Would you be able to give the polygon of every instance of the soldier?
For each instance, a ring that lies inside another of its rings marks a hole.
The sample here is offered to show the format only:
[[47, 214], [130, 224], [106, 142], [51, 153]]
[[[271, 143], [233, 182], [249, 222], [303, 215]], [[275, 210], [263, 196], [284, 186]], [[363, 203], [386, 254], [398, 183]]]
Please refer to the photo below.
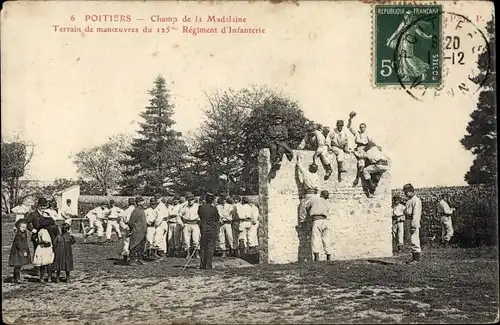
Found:
[[136, 207], [132, 213], [128, 222], [128, 226], [130, 230], [130, 253], [131, 261], [130, 265], [141, 265], [145, 263], [142, 262], [145, 245], [147, 228], [145, 211], [144, 210], [145, 205], [143, 197], [136, 197]]
[[444, 193], [443, 193], [439, 202], [437, 206], [438, 215], [440, 216], [441, 228], [441, 236], [442, 244], [446, 247], [448, 247], [450, 241], [454, 233], [452, 221], [452, 215], [455, 209], [450, 207], [447, 202], [448, 196]]
[[168, 229], [169, 210], [168, 210], [166, 205], [162, 202], [160, 194], [156, 194], [155, 197], [159, 203], [158, 204], [155, 209], [155, 211], [158, 217], [158, 224], [155, 231], [155, 237], [154, 241], [156, 246], [157, 252], [156, 252], [159, 257], [164, 257], [167, 252], [167, 238], [166, 236]]
[[121, 240], [121, 234], [119, 225], [119, 221], [123, 212], [124, 211], [120, 208], [115, 206], [115, 204], [114, 200], [110, 200], [108, 209], [107, 214], [107, 218], [108, 220], [106, 228], [106, 237], [105, 242], [109, 241], [111, 239], [112, 231], [113, 230], [115, 231], [117, 235], [119, 240]]
[[313, 125], [309, 125], [307, 128], [307, 133], [299, 145], [297, 149], [302, 150], [315, 150], [315, 153], [313, 157], [313, 162], [314, 164], [318, 155], [325, 170], [326, 174], [324, 177], [325, 180], [328, 180], [332, 173], [332, 168], [330, 162], [329, 151], [331, 150], [329, 141], [327, 142], [321, 131], [315, 129]]
[[167, 255], [173, 257], [178, 257], [181, 241], [181, 237], [182, 231], [180, 223], [180, 209], [182, 208], [183, 204], [180, 203], [180, 198], [177, 196], [173, 198], [172, 204], [169, 208], [168, 218], [167, 223], [167, 248], [168, 252]]
[[363, 177], [367, 195], [369, 197], [373, 197], [376, 189], [378, 185], [380, 179], [383, 173], [389, 169], [388, 159], [382, 152], [380, 146], [377, 146], [373, 143], [370, 142], [366, 145], [364, 150], [359, 151], [359, 156], [365, 159], [364, 166], [362, 173]]
[[205, 197], [205, 203], [199, 206], [198, 213], [200, 221], [201, 234], [200, 245], [201, 256], [200, 263], [200, 269], [211, 269], [213, 256], [214, 253], [220, 216], [217, 210], [213, 205], [214, 195], [208, 192]]
[[258, 215], [255, 214], [255, 209], [250, 205], [250, 201], [248, 197], [243, 197], [241, 206], [240, 206], [238, 211], [239, 225], [239, 237], [238, 235], [239, 244], [240, 256], [242, 256], [249, 251], [249, 248], [255, 249], [257, 243], [253, 242], [254, 238], [251, 238], [251, 231], [252, 225], [256, 224], [258, 220]]
[[293, 157], [293, 151], [289, 147], [287, 143], [288, 137], [288, 131], [286, 126], [282, 125], [283, 120], [280, 115], [275, 115], [275, 124], [269, 127], [269, 135], [271, 140], [269, 144], [271, 164], [279, 168], [282, 158], [283, 154], [285, 154], [290, 162]]
[[[237, 248], [239, 245], [239, 224], [240, 222], [239, 217], [241, 206], [241, 198], [236, 195], [232, 197], [232, 206], [233, 204], [232, 215], [233, 215], [232, 220], [233, 238], [234, 248]], [[233, 252], [235, 257], [239, 255], [239, 251], [235, 249]]]
[[345, 154], [350, 152], [349, 145], [349, 139], [346, 131], [343, 129], [344, 123], [342, 120], [338, 120], [336, 124], [336, 128], [332, 131], [330, 135], [331, 143], [331, 151], [335, 154], [338, 165], [338, 181], [341, 182], [342, 180], [342, 173], [347, 172], [344, 168], [344, 164]]
[[319, 179], [317, 174], [318, 166], [315, 164], [311, 164], [307, 171], [302, 165], [302, 161], [300, 157], [301, 156], [297, 156], [297, 165], [299, 172], [299, 179], [302, 183], [304, 187], [305, 193], [304, 199], [301, 201], [299, 209], [299, 218], [305, 218], [306, 214], [306, 210], [307, 202], [318, 194], [319, 184]]
[[392, 220], [392, 232], [393, 240], [396, 244], [398, 253], [402, 253], [402, 248], [404, 244], [404, 225], [405, 219], [404, 212], [405, 206], [403, 205], [403, 201], [401, 197], [398, 196], [394, 197]]
[[250, 202], [250, 206], [253, 211], [252, 215], [253, 217], [251, 222], [252, 224], [249, 230], [248, 237], [249, 245], [249, 249], [250, 253], [254, 253], [258, 251], [259, 242], [258, 239], [259, 218], [260, 214], [259, 211], [259, 207], [253, 202]]
[[159, 258], [156, 251], [156, 247], [155, 238], [156, 228], [159, 224], [159, 218], [157, 213], [155, 209], [157, 208], [158, 202], [155, 198], [151, 198], [149, 207], [144, 210], [145, 214], [147, 227], [146, 232], [146, 257], [151, 260], [154, 260]]
[[362, 171], [365, 166], [363, 157], [359, 156], [359, 152], [365, 149], [366, 145], [369, 143], [374, 143], [370, 136], [366, 133], [366, 124], [362, 122], [359, 126], [359, 130], [356, 131], [352, 126], [352, 119], [357, 115], [354, 111], [349, 114], [349, 118], [347, 126], [350, 132], [354, 135], [356, 147], [353, 153], [357, 159], [357, 172], [356, 177], [353, 183], [354, 187], [358, 185], [360, 176], [361, 178]]
[[[193, 258], [199, 258], [198, 252], [200, 236], [200, 230], [199, 225], [200, 219], [198, 214], [198, 210], [199, 206], [195, 201], [195, 197], [191, 192], [186, 195], [187, 199], [187, 204], [182, 207], [180, 214], [183, 230], [184, 246], [186, 253], [186, 258], [189, 258], [190, 254], [190, 247], [193, 251]], [[193, 242], [193, 246], [191, 246], [191, 241]]]
[[411, 244], [410, 248], [412, 253], [412, 259], [409, 263], [411, 264], [418, 263], [420, 259], [421, 249], [420, 243], [419, 230], [421, 225], [422, 203], [420, 199], [416, 196], [414, 188], [410, 183], [403, 185], [403, 191], [405, 195], [408, 199], [406, 203], [405, 212], [405, 218], [410, 220], [411, 224], [410, 233], [411, 231]]
[[95, 232], [96, 232], [100, 240], [104, 235], [104, 228], [103, 223], [106, 218], [108, 211], [106, 204], [102, 204], [101, 206], [97, 207], [90, 211], [88, 213], [86, 216], [89, 220], [90, 225], [89, 226], [90, 230], [86, 233], [84, 238], [87, 238]]
[[64, 219], [64, 223], [66, 223], [70, 225], [71, 227], [72, 219], [72, 218], [76, 218], [78, 216], [77, 213], [74, 212], [71, 206], [72, 201], [70, 200], [72, 199], [67, 199], [66, 202], [66, 206], [63, 207], [61, 211], [61, 217]]
[[331, 145], [331, 139], [329, 138], [330, 132], [330, 128], [328, 126], [324, 126], [326, 127], [323, 127], [321, 131], [323, 136], [329, 145], [330, 143]]
[[[329, 215], [327, 201], [329, 197], [329, 192], [325, 190], [322, 190], [319, 197], [315, 196], [308, 200], [305, 207], [308, 215], [312, 220], [312, 226], [311, 245], [314, 258], [314, 261], [318, 261], [320, 252], [324, 251], [326, 255], [326, 260], [331, 261], [331, 235], [327, 220]], [[299, 221], [302, 223], [305, 221], [306, 216], [304, 214]]]
[[222, 252], [222, 257], [227, 257], [227, 247], [229, 244], [229, 255], [234, 255], [234, 243], [232, 225], [233, 214], [232, 211], [234, 207], [230, 203], [231, 201], [228, 197], [227, 199], [222, 196], [218, 198], [217, 209], [220, 217], [219, 240], [220, 248]]
[[124, 263], [127, 264], [129, 263], [129, 256], [130, 252], [129, 248], [130, 242], [130, 230], [128, 226], [128, 223], [130, 219], [130, 217], [132, 213], [135, 209], [136, 208], [135, 203], [135, 199], [133, 198], [129, 198], [128, 201], [129, 206], [128, 207], [121, 215], [120, 221], [120, 225], [125, 232], [124, 240], [123, 245], [123, 249], [122, 254]]

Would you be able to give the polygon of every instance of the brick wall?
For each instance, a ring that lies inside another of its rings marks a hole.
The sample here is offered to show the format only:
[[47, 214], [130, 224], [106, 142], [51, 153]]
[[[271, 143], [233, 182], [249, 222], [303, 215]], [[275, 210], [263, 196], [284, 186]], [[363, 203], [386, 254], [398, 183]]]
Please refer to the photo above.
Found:
[[[336, 175], [336, 162], [333, 162], [334, 173], [328, 181], [323, 181], [324, 170], [320, 165], [318, 173], [320, 180], [320, 190], [327, 189], [331, 194], [328, 203], [331, 212], [329, 221], [333, 232], [333, 240], [332, 251], [334, 259], [348, 259], [364, 257], [392, 256], [391, 222], [391, 202], [390, 175], [388, 171], [381, 180], [375, 198], [368, 199], [360, 187], [352, 188], [356, 167], [356, 159], [352, 156], [345, 161], [347, 172], [343, 174], [344, 180], [339, 184]], [[312, 255], [310, 248], [310, 223], [297, 228], [299, 204], [304, 195], [304, 191], [300, 183], [295, 161], [289, 162], [285, 158], [280, 168], [275, 174], [271, 173], [268, 149], [262, 149], [259, 156], [259, 163], [260, 191], [259, 196], [261, 217], [259, 231], [259, 237], [261, 248], [261, 261], [269, 263], [286, 263], [311, 259]], [[295, 155], [301, 155], [305, 169], [312, 161], [313, 151], [294, 151]]]

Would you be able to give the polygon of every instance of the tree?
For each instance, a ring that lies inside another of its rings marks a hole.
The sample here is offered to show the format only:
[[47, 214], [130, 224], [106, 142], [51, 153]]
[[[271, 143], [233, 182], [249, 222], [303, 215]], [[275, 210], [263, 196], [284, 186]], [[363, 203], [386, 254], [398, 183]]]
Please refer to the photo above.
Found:
[[218, 91], [207, 94], [208, 104], [204, 112], [205, 118], [194, 139], [193, 153], [198, 174], [192, 187], [200, 187], [199, 180], [202, 179], [206, 184], [204, 190], [244, 194], [258, 194], [258, 157], [260, 149], [267, 147], [269, 139], [267, 130], [273, 121], [273, 116], [278, 113], [284, 116], [284, 122], [288, 128], [290, 138], [289, 143], [292, 148], [296, 147], [304, 136], [306, 124], [313, 122], [305, 118], [297, 102], [282, 93], [264, 86], [255, 86], [239, 90]]
[[21, 140], [17, 137], [11, 141], [4, 142], [4, 139], [1, 140], [1, 169], [2, 191], [2, 210], [6, 212], [7, 214], [11, 212], [11, 209], [23, 202], [26, 197], [30, 194], [26, 187], [27, 183], [21, 180], [34, 154], [34, 145]]
[[176, 190], [187, 151], [187, 147], [181, 137], [181, 133], [172, 129], [175, 122], [172, 118], [174, 105], [170, 103], [170, 95], [164, 78], [160, 75], [154, 81], [154, 88], [148, 92], [152, 97], [145, 111], [139, 115], [145, 120], [140, 124], [139, 137], [132, 140], [130, 149], [124, 151], [126, 158], [120, 161], [123, 168], [122, 194], [131, 195], [137, 194], [150, 195], [157, 192], [166, 193], [165, 187]]
[[497, 179], [497, 155], [496, 146], [497, 142], [496, 121], [496, 88], [495, 35], [494, 33], [495, 25], [494, 19], [486, 25], [487, 32], [490, 34], [490, 52], [484, 52], [479, 55], [478, 64], [481, 74], [478, 79], [485, 78], [489, 64], [490, 74], [484, 84], [484, 90], [480, 93], [477, 108], [471, 114], [471, 119], [466, 128], [467, 134], [460, 141], [462, 145], [476, 156], [471, 167], [464, 177], [468, 184], [495, 184]]
[[192, 155], [195, 159], [194, 165], [198, 176], [190, 181], [198, 182], [201, 177], [206, 184], [205, 188], [210, 191], [231, 193], [236, 191], [244, 164], [243, 158], [244, 128], [249, 111], [242, 101], [246, 96], [245, 90], [237, 92], [230, 89], [226, 91], [214, 91], [210, 93], [205, 93], [208, 103], [207, 108], [203, 111], [205, 118], [194, 137], [194, 146]]
[[116, 187], [121, 179], [120, 160], [124, 158], [123, 152], [129, 145], [129, 140], [127, 136], [122, 134], [108, 138], [107, 142], [102, 145], [96, 146], [92, 148], [85, 149], [79, 152], [72, 159], [77, 167], [78, 174], [83, 177], [97, 182], [101, 190], [99, 194], [106, 195], [108, 190], [116, 188]]

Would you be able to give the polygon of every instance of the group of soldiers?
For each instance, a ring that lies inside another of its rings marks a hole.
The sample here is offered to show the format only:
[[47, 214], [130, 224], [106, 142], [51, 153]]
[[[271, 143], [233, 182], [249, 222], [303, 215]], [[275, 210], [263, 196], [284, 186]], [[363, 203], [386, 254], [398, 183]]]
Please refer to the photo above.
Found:
[[[376, 144], [366, 131], [367, 127], [365, 123], [361, 123], [356, 131], [352, 126], [352, 122], [357, 112], [350, 112], [347, 126], [348, 132], [344, 127], [344, 120], [338, 120], [336, 124], [336, 128], [332, 131], [327, 127], [319, 129], [312, 125], [307, 126], [307, 133], [302, 140], [297, 149], [302, 150], [311, 150], [315, 151], [312, 164], [309, 166], [317, 170], [316, 159], [319, 158], [324, 168], [325, 172], [324, 180], [328, 180], [333, 172], [332, 161], [334, 156], [337, 163], [337, 171], [338, 181], [342, 183], [342, 174], [346, 172], [344, 164], [347, 155], [352, 154], [357, 158], [357, 171], [355, 179], [353, 181], [353, 186], [358, 186], [360, 178], [362, 181], [362, 185], [368, 197], [373, 197], [377, 186], [382, 174], [389, 169], [389, 165], [388, 158], [384, 155], [380, 146]], [[288, 139], [288, 130], [286, 126], [282, 124], [283, 120], [282, 116], [276, 115], [274, 124], [269, 129], [269, 133], [271, 140], [269, 144], [271, 162], [275, 169], [279, 169], [284, 154], [290, 162], [293, 158], [293, 152], [287, 143]], [[349, 144], [349, 138], [354, 135], [354, 141], [357, 147], [352, 150]]]
[[[155, 260], [165, 257], [174, 257], [199, 258], [199, 252], [202, 248], [203, 228], [202, 224], [203, 206], [208, 205], [215, 208], [216, 227], [210, 230], [212, 235], [216, 234], [215, 241], [219, 240], [219, 246], [223, 257], [230, 256], [240, 256], [257, 252], [258, 246], [259, 208], [246, 197], [220, 195], [217, 200], [213, 194], [208, 193], [201, 199], [195, 198], [193, 194], [189, 193], [169, 199], [163, 198], [158, 194], [149, 200], [149, 204], [145, 203], [143, 199], [133, 198], [129, 198], [128, 207], [124, 210], [116, 206], [114, 201], [110, 200], [108, 204], [101, 205], [88, 212], [86, 217], [89, 221], [89, 227], [85, 234], [85, 238], [95, 233], [104, 242], [110, 241], [113, 230], [120, 239], [124, 237], [122, 255], [125, 263], [130, 264], [131, 249], [140, 243], [131, 241], [134, 225], [131, 225], [131, 217], [138, 208], [144, 210], [145, 227], [144, 248], [136, 257], [141, 265], [143, 257], [148, 260]], [[122, 236], [121, 230], [125, 231], [126, 235]], [[209, 212], [208, 206], [204, 209]]]

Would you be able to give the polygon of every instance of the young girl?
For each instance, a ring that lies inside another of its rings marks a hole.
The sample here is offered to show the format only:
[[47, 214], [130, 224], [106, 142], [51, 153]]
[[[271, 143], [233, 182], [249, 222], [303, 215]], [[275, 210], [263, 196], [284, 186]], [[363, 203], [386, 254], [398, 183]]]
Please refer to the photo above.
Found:
[[38, 233], [38, 245], [35, 251], [33, 262], [34, 265], [40, 267], [40, 282], [43, 282], [44, 280], [45, 271], [47, 271], [48, 277], [47, 281], [51, 282], [52, 274], [52, 264], [54, 260], [54, 253], [53, 251], [51, 237], [47, 229], [41, 228]]
[[54, 241], [55, 254], [55, 258], [54, 262], [53, 267], [56, 272], [56, 276], [55, 283], [59, 282], [60, 275], [61, 271], [65, 271], [66, 275], [66, 282], [70, 282], [70, 272], [73, 268], [73, 257], [72, 246], [76, 241], [73, 235], [69, 234], [70, 225], [65, 223], [61, 227], [62, 234], [57, 236]]
[[26, 281], [21, 281], [20, 275], [20, 271], [22, 266], [30, 264], [31, 258], [28, 243], [27, 230], [27, 222], [23, 219], [21, 219], [16, 222], [16, 231], [10, 253], [9, 261], [9, 265], [14, 267], [14, 272], [13, 283], [23, 283]]

